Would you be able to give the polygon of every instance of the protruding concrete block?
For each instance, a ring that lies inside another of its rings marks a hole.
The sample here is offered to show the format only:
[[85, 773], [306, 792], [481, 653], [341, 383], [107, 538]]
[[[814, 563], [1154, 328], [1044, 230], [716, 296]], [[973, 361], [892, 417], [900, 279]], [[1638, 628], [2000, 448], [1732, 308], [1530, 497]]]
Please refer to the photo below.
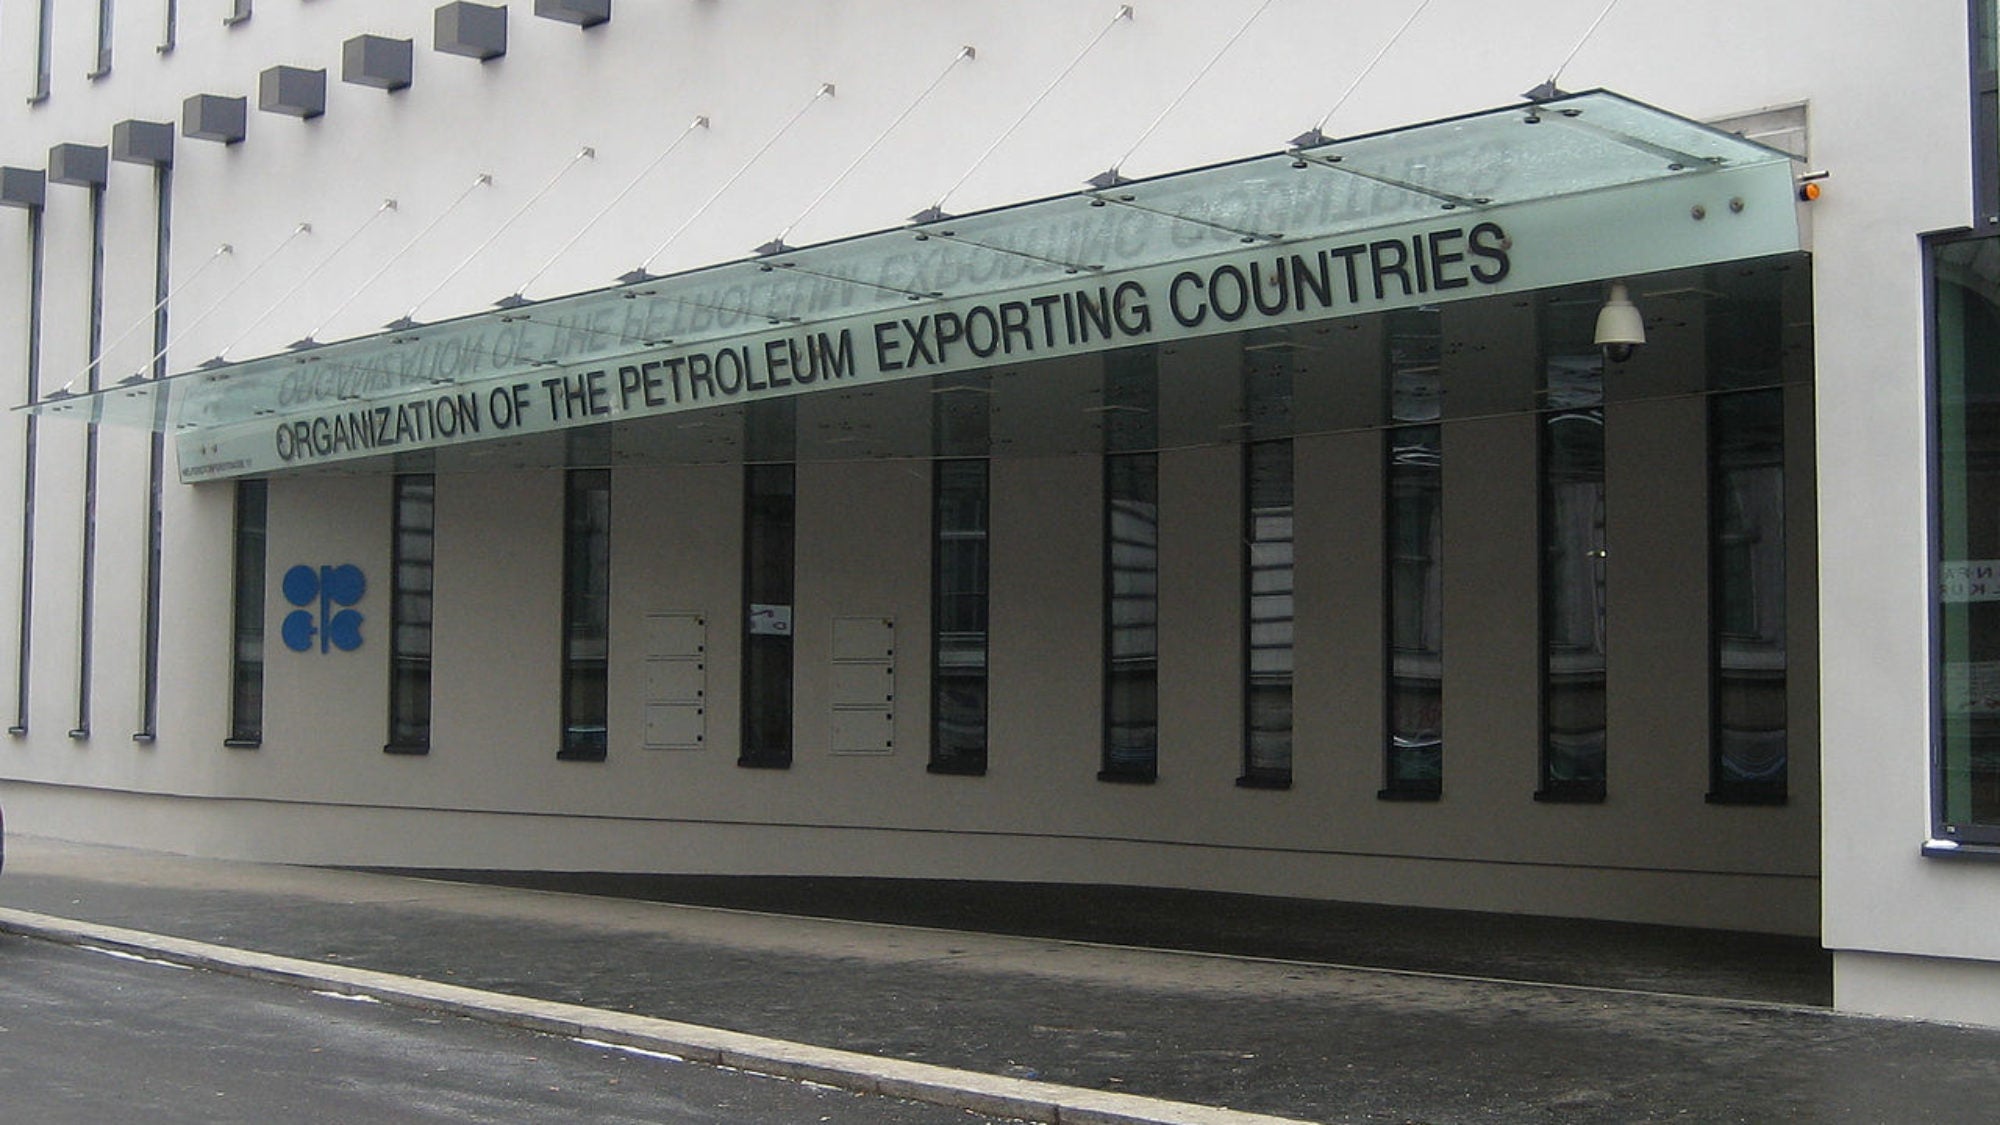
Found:
[[154, 122], [134, 119], [117, 122], [113, 127], [110, 154], [112, 160], [162, 167], [172, 165], [174, 150], [174, 126], [169, 122]]
[[48, 182], [74, 186], [103, 187], [108, 181], [108, 151], [106, 147], [71, 143], [54, 145], [49, 149], [47, 172]]
[[539, 17], [572, 23], [585, 28], [608, 22], [611, 17], [611, 0], [535, 0], [534, 14]]
[[411, 86], [413, 78], [413, 41], [406, 39], [395, 39], [374, 35], [360, 35], [346, 40], [343, 46], [342, 81], [392, 91]]
[[279, 65], [261, 71], [259, 82], [259, 110], [307, 119], [323, 115], [326, 102], [326, 70], [311, 69]]
[[460, 1], [439, 6], [435, 11], [434, 30], [434, 47], [436, 51], [469, 57], [484, 61], [504, 55], [507, 48], [507, 11], [505, 6], [492, 6]]
[[232, 145], [245, 139], [247, 127], [247, 98], [198, 93], [183, 100], [182, 134], [190, 138]]
[[38, 210], [44, 206], [45, 200], [46, 177], [44, 171], [17, 167], [0, 167], [0, 205], [32, 210]]

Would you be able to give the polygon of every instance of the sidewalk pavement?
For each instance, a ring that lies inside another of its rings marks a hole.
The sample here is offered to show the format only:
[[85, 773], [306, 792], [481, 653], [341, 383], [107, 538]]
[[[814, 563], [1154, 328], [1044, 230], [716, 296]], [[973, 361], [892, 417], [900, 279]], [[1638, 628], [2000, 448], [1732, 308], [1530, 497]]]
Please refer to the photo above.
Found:
[[[1559, 950], [1578, 961], [1603, 937], [1615, 976], [1683, 986], [1726, 984], [1737, 998], [1379, 969], [809, 917], [393, 875], [204, 860], [14, 837], [0, 879], [0, 931], [127, 949], [183, 963], [350, 992], [763, 1071], [1035, 1120], [1229, 1125], [1273, 1118], [1326, 1122], [1988, 1122], [2000, 1089], [2000, 1031], [1841, 1016], [1816, 1005], [1740, 998], [1760, 990], [1729, 939], [1713, 934], [1717, 962], [1738, 976], [1678, 972], [1690, 941], [1662, 930], [1660, 965], [1645, 967], [1643, 932], [1571, 922]], [[1509, 944], [1547, 931], [1476, 915], [1443, 926], [1462, 959], [1492, 933], [1492, 963], [1515, 968], [1538, 960]], [[1393, 961], [1406, 955], [1394, 933], [1442, 920], [1438, 913], [1362, 912]], [[1090, 916], [1090, 891], [1054, 896], [1051, 915]], [[1097, 907], [1128, 918], [1149, 899], [1104, 891]], [[1324, 940], [1297, 932], [1278, 944], [1320, 950]], [[884, 887], [854, 896], [876, 904], [850, 913], [881, 913]], [[1800, 987], [1788, 969], [1766, 991], [1783, 995]], [[1011, 910], [1024, 908], [1019, 888], [991, 892]], [[1343, 949], [1370, 939], [1357, 922]]]

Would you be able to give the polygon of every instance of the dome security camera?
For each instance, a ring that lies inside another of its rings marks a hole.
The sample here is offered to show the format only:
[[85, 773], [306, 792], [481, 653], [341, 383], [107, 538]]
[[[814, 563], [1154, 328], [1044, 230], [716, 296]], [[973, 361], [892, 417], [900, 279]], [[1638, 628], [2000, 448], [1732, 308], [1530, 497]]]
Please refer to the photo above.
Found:
[[1606, 300], [1597, 318], [1593, 342], [1601, 348], [1606, 359], [1619, 364], [1628, 361], [1639, 347], [1645, 343], [1645, 332], [1640, 312], [1630, 300], [1625, 282], [1612, 282]]

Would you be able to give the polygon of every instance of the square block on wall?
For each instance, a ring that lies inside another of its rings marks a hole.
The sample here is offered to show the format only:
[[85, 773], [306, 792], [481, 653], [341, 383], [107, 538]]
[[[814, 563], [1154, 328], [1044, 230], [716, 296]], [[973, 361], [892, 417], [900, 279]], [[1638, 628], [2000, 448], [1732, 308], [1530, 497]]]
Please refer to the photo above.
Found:
[[309, 69], [282, 65], [270, 67], [261, 72], [259, 79], [259, 110], [307, 119], [324, 115], [326, 100], [326, 72], [322, 69]]
[[106, 184], [108, 177], [108, 151], [105, 147], [71, 143], [54, 145], [49, 149], [47, 172], [48, 182], [77, 186], [100, 187]]
[[359, 35], [344, 41], [342, 58], [342, 81], [392, 91], [411, 86], [413, 78], [413, 42], [408, 39], [395, 39], [374, 35]]
[[129, 119], [113, 125], [110, 153], [111, 160], [165, 167], [173, 162], [174, 128], [170, 122], [154, 122], [135, 119]]
[[182, 134], [187, 137], [227, 144], [238, 143], [245, 139], [247, 124], [247, 98], [198, 93], [183, 100]]
[[534, 14], [539, 17], [572, 23], [585, 28], [605, 23], [610, 19], [611, 0], [535, 0]]
[[0, 168], [0, 205], [33, 210], [42, 208], [45, 201], [45, 176], [44, 171], [10, 166]]
[[455, 1], [435, 9], [434, 30], [434, 49], [440, 52], [464, 56], [484, 61], [504, 55], [507, 48], [506, 7]]

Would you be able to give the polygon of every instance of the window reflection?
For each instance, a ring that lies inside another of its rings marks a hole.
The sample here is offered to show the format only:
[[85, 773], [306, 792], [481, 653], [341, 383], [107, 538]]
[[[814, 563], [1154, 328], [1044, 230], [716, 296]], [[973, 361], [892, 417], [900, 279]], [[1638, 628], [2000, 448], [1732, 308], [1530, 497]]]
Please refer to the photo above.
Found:
[[1157, 454], [1118, 454], [1106, 457], [1106, 582], [1107, 586], [1105, 736], [1102, 771], [1105, 775], [1133, 778], [1152, 778], [1157, 766], [1158, 713], [1157, 702], [1158, 641], [1157, 636], [1158, 521]]
[[1935, 250], [1935, 368], [1938, 421], [1937, 498], [1941, 731], [1939, 795], [1943, 834], [1972, 842], [2000, 842], [2000, 576], [2000, 416], [2000, 240], [1987, 238], [1943, 244]]
[[787, 769], [792, 760], [793, 615], [795, 504], [795, 467], [788, 464], [753, 464], [746, 467], [744, 585], [746, 607], [743, 674], [742, 735], [739, 765]]
[[1439, 426], [1415, 426], [1388, 430], [1388, 495], [1387, 532], [1390, 665], [1387, 763], [1385, 796], [1434, 796], [1442, 790], [1442, 506], [1441, 431]]
[[1783, 391], [1773, 389], [1714, 397], [1710, 402], [1712, 610], [1715, 656], [1715, 753], [1712, 783], [1716, 798], [1783, 798], [1787, 783], [1787, 651], [1783, 412]]
[[571, 470], [567, 475], [565, 522], [563, 704], [563, 738], [559, 757], [575, 760], [604, 760], [607, 752], [607, 686], [610, 579], [609, 533], [610, 513], [610, 476], [606, 470]]
[[1605, 491], [1602, 410], [1590, 409], [1549, 414], [1543, 421], [1543, 480], [1544, 790], [1551, 794], [1566, 787], [1593, 787], [1601, 795], [1606, 765]]
[[1246, 688], [1245, 703], [1245, 781], [1284, 782], [1291, 778], [1293, 743], [1294, 535], [1294, 489], [1292, 441], [1253, 442], [1245, 447], [1246, 496], [1245, 527]]
[[988, 463], [983, 459], [948, 459], [934, 462], [934, 500], [933, 593], [934, 611], [931, 769], [935, 772], [983, 773], [987, 756], [988, 503]]
[[424, 752], [430, 743], [435, 478], [429, 474], [397, 476], [395, 484], [392, 573], [389, 726], [387, 749], [398, 752]]
[[263, 710], [267, 503], [268, 487], [264, 480], [244, 480], [237, 483], [234, 537], [234, 568], [233, 644], [230, 743], [255, 747], [261, 739]]

